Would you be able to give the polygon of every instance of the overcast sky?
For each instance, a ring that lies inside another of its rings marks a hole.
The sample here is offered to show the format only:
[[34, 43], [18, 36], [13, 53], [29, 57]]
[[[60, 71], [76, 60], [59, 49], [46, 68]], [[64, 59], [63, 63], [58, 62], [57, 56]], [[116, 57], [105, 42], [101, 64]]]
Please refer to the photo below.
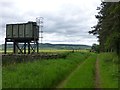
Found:
[[44, 19], [44, 23], [43, 32], [44, 30], [43, 37], [43, 43], [64, 44], [82, 44], [91, 45], [94, 43], [98, 43], [96, 37], [88, 34], [88, 31], [90, 31], [92, 26], [93, 26], [97, 23], [97, 19], [95, 17], [98, 11], [96, 10], [97, 6], [100, 6], [101, 1], [99, 0], [0, 0], [0, 44], [5, 42], [4, 41], [6, 28], [5, 29], [6, 24], [13, 23], [21, 23], [31, 21], [35, 21], [36, 19], [36, 17], [43, 17]]

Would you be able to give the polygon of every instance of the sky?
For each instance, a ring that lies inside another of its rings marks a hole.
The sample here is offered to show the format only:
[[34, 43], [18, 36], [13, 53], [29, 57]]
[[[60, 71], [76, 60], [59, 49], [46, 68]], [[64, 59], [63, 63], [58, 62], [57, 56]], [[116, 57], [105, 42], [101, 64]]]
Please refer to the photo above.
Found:
[[1, 10], [0, 17], [0, 44], [3, 44], [6, 36], [6, 24], [21, 23], [26, 23], [29, 21], [36, 21], [37, 16], [38, 17], [42, 17], [44, 18], [43, 21], [43, 43], [62, 44], [79, 44], [92, 45], [93, 43], [97, 43], [98, 45], [98, 39], [94, 36], [89, 34], [88, 31], [92, 30], [91, 27], [97, 24], [97, 20], [95, 17], [98, 11], [96, 9], [99, 5], [100, 7], [101, 0], [0, 0], [0, 12]]

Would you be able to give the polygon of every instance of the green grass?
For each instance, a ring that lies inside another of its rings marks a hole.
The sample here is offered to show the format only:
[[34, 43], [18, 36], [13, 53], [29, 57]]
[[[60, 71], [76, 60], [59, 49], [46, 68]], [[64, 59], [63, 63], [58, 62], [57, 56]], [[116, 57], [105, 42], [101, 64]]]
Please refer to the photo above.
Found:
[[[95, 63], [97, 55], [92, 53], [89, 53], [85, 51], [83, 53], [82, 51], [80, 52], [71, 53], [64, 59], [57, 59], [41, 60], [37, 60], [33, 62], [28, 62], [13, 64], [7, 66], [1, 67], [3, 68], [2, 75], [2, 87], [5, 88], [47, 88], [56, 87], [60, 82], [64, 80], [69, 76], [72, 71], [74, 73], [69, 77], [67, 81], [63, 86], [65, 88], [95, 88]], [[118, 88], [118, 57], [113, 53], [100, 53], [102, 54], [98, 54], [99, 63], [100, 73], [100, 82], [101, 88]], [[59, 51], [60, 53], [67, 54], [67, 51]], [[0, 72], [1, 74], [1, 70]]]
[[43, 60], [40, 61], [38, 60], [34, 62], [21, 63], [13, 65], [11, 65], [3, 67], [2, 76], [3, 76], [2, 79], [3, 83], [2, 81], [3, 88], [43, 88], [56, 87], [56, 86], [60, 81], [64, 80], [64, 78], [68, 76], [69, 73], [73, 71], [75, 67], [77, 67], [78, 64], [83, 62], [89, 55], [89, 53], [82, 53], [76, 52], [78, 53], [73, 53], [69, 54], [69, 56], [65, 59], [59, 59]]
[[[2, 68], [0, 63], [0, 89], [2, 88]], [[0, 62], [1, 63], [1, 62]]]
[[66, 88], [94, 88], [94, 78], [95, 66], [96, 58], [96, 54], [90, 54], [92, 55], [88, 58], [87, 58], [85, 62], [79, 66], [77, 70], [73, 73], [73, 75], [69, 78], [64, 86]]
[[0, 55], [0, 90], [1, 90], [2, 86], [2, 55]]
[[101, 79], [100, 77], [101, 83], [101, 88], [118, 88], [118, 74], [119, 76], [118, 71], [118, 60], [117, 56], [113, 53], [101, 53], [101, 55], [100, 53], [98, 57], [100, 62], [99, 65], [100, 63], [100, 73]]

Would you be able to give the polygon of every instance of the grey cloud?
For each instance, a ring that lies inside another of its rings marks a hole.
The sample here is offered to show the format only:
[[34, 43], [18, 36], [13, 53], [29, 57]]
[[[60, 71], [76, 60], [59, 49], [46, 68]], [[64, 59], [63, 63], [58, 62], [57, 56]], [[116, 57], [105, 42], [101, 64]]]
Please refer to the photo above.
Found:
[[[2, 18], [2, 22], [0, 24], [1, 28], [0, 29], [0, 34], [5, 33], [5, 24], [10, 23], [23, 22], [27, 22], [31, 17], [34, 22], [35, 20], [35, 18], [41, 16], [45, 17], [44, 18], [44, 26], [43, 28], [44, 34], [50, 34], [55, 33], [55, 34], [58, 39], [56, 40], [48, 40], [51, 42], [77, 42], [81, 40], [79, 39], [89, 39], [89, 38], [93, 39], [95, 37], [90, 36], [88, 33], [88, 31], [92, 28], [90, 28], [93, 22], [94, 24], [94, 20], [90, 18], [93, 16], [90, 12], [92, 11], [87, 11], [87, 13], [83, 7], [81, 8], [77, 6], [73, 5], [66, 4], [61, 7], [60, 10], [59, 10], [55, 12], [49, 12], [43, 11], [45, 12], [37, 11], [39, 12], [29, 10], [26, 12], [19, 11], [19, 10], [13, 2], [9, 1], [3, 2], [4, 1], [0, 2], [0, 8], [3, 8], [2, 13], [0, 13], [0, 15]], [[64, 37], [65, 37], [65, 39], [59, 40], [59, 36]], [[34, 17], [34, 21], [33, 19]]]
[[12, 7], [14, 5], [14, 1], [13, 3], [12, 0], [10, 2], [6, 0], [1, 0], [0, 2], [0, 6], [5, 8], [8, 7]]
[[[79, 23], [74, 22], [76, 21], [69, 20], [65, 21], [65, 18], [67, 17], [65, 17], [58, 19], [59, 18], [58, 16], [55, 20], [49, 19], [47, 19], [49, 20], [45, 22], [46, 26], [45, 24], [45, 31], [48, 32], [57, 32], [55, 33], [60, 32], [64, 32], [63, 34], [71, 33], [69, 32], [74, 33], [72, 32], [77, 33], [79, 31], [85, 31], [86, 27], [83, 19], [82, 21], [81, 18], [79, 19]], [[64, 31], [65, 31], [67, 32], [65, 33]], [[83, 25], [81, 24], [84, 23]], [[72, 17], [74, 17], [73, 15]], [[83, 16], [79, 16], [81, 17]]]

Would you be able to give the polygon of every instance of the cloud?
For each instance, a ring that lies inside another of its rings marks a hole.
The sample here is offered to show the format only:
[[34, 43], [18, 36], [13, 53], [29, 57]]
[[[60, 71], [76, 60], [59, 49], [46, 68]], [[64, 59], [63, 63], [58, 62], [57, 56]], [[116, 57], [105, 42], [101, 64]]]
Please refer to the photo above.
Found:
[[43, 29], [44, 33], [43, 32], [44, 37], [43, 42], [48, 43], [46, 42], [55, 43], [71, 43], [92, 45], [92, 43], [97, 43], [97, 41], [96, 37], [93, 36], [88, 34], [88, 31], [92, 29], [90, 28], [97, 23], [97, 21], [94, 16], [97, 12], [95, 7], [99, 6], [100, 2], [99, 0], [85, 0], [87, 1], [81, 0], [75, 0], [77, 1], [71, 0], [1, 0], [0, 3], [0, 8], [2, 9], [2, 13], [0, 13], [0, 15], [2, 18], [2, 22], [0, 22], [0, 33], [2, 40], [1, 38], [0, 43], [2, 43], [4, 42], [5, 34], [5, 25], [8, 23], [20, 23], [30, 21], [35, 21], [36, 17], [40, 17], [40, 16], [44, 17], [44, 25]]

